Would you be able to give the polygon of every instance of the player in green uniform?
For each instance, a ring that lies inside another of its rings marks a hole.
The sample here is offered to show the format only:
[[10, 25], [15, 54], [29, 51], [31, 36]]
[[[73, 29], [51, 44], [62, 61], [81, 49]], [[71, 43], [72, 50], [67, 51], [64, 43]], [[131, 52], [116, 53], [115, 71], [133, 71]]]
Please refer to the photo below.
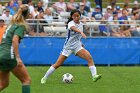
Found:
[[25, 21], [29, 14], [29, 10], [28, 5], [21, 5], [16, 14], [12, 17], [11, 22], [11, 23], [6, 30], [3, 36], [2, 41], [0, 45], [0, 91], [1, 91], [9, 85], [10, 72], [11, 72], [21, 81], [22, 85], [22, 93], [30, 93], [30, 84], [31, 80], [29, 75], [20, 57], [18, 47], [19, 49], [19, 44], [21, 39], [22, 39], [27, 28], [28, 27]]

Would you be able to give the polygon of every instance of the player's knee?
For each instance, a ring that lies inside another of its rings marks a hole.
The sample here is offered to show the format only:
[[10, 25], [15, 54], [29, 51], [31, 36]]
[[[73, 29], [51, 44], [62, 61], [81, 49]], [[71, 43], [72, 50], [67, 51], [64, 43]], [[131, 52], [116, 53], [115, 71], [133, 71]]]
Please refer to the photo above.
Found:
[[88, 62], [89, 62], [93, 61], [92, 56], [88, 56], [88, 60], [87, 58]]
[[29, 77], [25, 79], [24, 79], [21, 81], [23, 85], [24, 84], [30, 84], [31, 82], [31, 78]]

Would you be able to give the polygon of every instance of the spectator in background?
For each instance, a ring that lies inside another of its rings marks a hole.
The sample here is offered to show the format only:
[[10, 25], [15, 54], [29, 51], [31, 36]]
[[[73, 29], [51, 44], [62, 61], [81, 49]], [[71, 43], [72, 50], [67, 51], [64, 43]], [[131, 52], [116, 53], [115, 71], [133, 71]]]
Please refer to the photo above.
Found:
[[101, 23], [99, 26], [99, 29], [101, 36], [110, 36], [109, 28], [106, 24], [106, 22], [104, 18], [102, 18]]
[[129, 4], [128, 3], [124, 3], [123, 8], [123, 10], [125, 10], [129, 12]]
[[37, 4], [37, 11], [42, 12], [44, 12], [43, 5], [41, 1], [40, 0]]
[[79, 5], [74, 1], [76, 0], [70, 0], [67, 4], [67, 11], [69, 12], [74, 9], [78, 9], [79, 7]]
[[116, 0], [110, 0], [109, 2], [109, 6], [110, 4], [112, 8], [114, 11], [116, 4]]
[[79, 10], [81, 13], [81, 17], [85, 17], [83, 16], [88, 17], [88, 12], [84, 10], [85, 4], [81, 2], [80, 5]]
[[10, 13], [10, 10], [7, 8], [2, 16], [5, 20], [5, 24], [8, 25], [10, 22], [10, 18], [11, 20], [12, 16]]
[[98, 5], [97, 4], [95, 10], [92, 14], [92, 17], [96, 19], [97, 20], [101, 20], [103, 16], [103, 15], [101, 11], [101, 7]]
[[114, 16], [117, 16], [117, 19], [115, 20], [118, 20], [118, 12], [113, 12], [112, 17], [111, 15], [108, 19], [108, 21], [113, 21]]
[[[81, 2], [80, 3], [79, 11], [81, 12], [81, 18], [80, 18], [82, 23], [87, 23], [85, 22], [89, 20], [88, 16], [88, 13], [85, 9], [84, 11], [85, 4]], [[85, 25], [84, 28], [85, 30]]]
[[112, 7], [111, 6], [107, 6], [107, 8], [105, 9], [107, 9], [104, 15], [105, 20], [108, 20], [109, 17], [112, 16]]
[[137, 28], [139, 27], [136, 25], [140, 23], [137, 23], [137, 21], [139, 18], [139, 14], [137, 13], [133, 13], [133, 16], [131, 16], [131, 20], [133, 21], [130, 21], [131, 27], [130, 29], [132, 37], [133, 36], [140, 36], [140, 33]]
[[94, 0], [97, 6], [98, 4], [100, 7], [101, 13], [102, 11], [102, 0]]
[[16, 11], [15, 12], [14, 6], [16, 8], [14, 5], [14, 1], [12, 0], [7, 4], [9, 5], [5, 8], [8, 8], [10, 10], [10, 14], [13, 15], [14, 15]]
[[3, 8], [1, 2], [0, 4], [0, 16], [1, 16], [3, 12]]
[[123, 5], [123, 9], [121, 10], [126, 10], [128, 14], [129, 18], [131, 14], [131, 13], [129, 9], [129, 5], [130, 4], [126, 3]]
[[[35, 30], [37, 34], [37, 35], [42, 36], [46, 36], [47, 35], [44, 31], [44, 26], [46, 25], [43, 25], [46, 24], [46, 21], [42, 20], [44, 19], [44, 13], [42, 12], [40, 12], [39, 15], [36, 16], [35, 19], [39, 19], [35, 22], [39, 24], [41, 25], [39, 25], [39, 29], [37, 29]], [[45, 24], [41, 24], [39, 23], [43, 23]], [[37, 27], [36, 26], [36, 28], [37, 28]], [[38, 32], [37, 33], [37, 31], [38, 31]]]
[[120, 6], [116, 6], [116, 10], [113, 12], [117, 12], [118, 18], [122, 16], [121, 6], [120, 8]]
[[124, 24], [124, 21], [127, 20], [128, 20], [128, 14], [126, 10], [122, 10], [122, 16], [117, 19], [121, 21], [118, 23], [123, 24]]
[[44, 12], [44, 16], [43, 16], [47, 23], [52, 23], [53, 19], [52, 12], [49, 7], [47, 8], [46, 8]]
[[17, 1], [18, 5], [18, 8], [23, 4], [22, 1], [23, 0], [19, 0]]
[[[44, 18], [47, 24], [51, 24], [53, 22], [53, 18], [51, 9], [49, 7], [45, 9], [43, 18]], [[54, 32], [46, 32], [47, 36], [53, 36], [54, 34]]]
[[57, 0], [59, 1], [52, 5], [52, 7], [57, 10], [56, 11], [59, 15], [61, 12], [65, 12], [67, 8], [66, 3], [65, 4], [64, 0]]
[[111, 35], [111, 36], [120, 37], [121, 37], [120, 28], [119, 22], [116, 20], [118, 20], [118, 16], [117, 15], [113, 15], [113, 21], [111, 22], [109, 22], [109, 28]]
[[138, 0], [134, 0], [134, 4], [138, 4], [139, 3]]
[[6, 29], [6, 27], [4, 19], [1, 17], [0, 18], [0, 43], [1, 45], [2, 37]]
[[[5, 3], [4, 3], [3, 7], [5, 8], [2, 10], [5, 10], [6, 7], [8, 6], [8, 2], [7, 2]], [[4, 11], [3, 11], [3, 12], [4, 12]]]
[[13, 6], [14, 6], [18, 9], [19, 8], [18, 1], [21, 1], [19, 0], [13, 0]]
[[34, 6], [32, 1], [31, 0], [28, 4], [29, 5], [30, 15], [33, 11], [34, 13]]
[[[103, 14], [102, 13], [99, 5], [96, 5], [95, 11], [93, 12], [92, 13], [91, 20], [94, 20], [92, 21], [97, 20], [101, 20], [103, 18]], [[94, 31], [98, 31], [99, 30], [99, 26], [97, 25], [96, 25], [93, 27]], [[93, 35], [99, 35], [97, 33], [93, 33]], [[98, 21], [98, 23], [99, 23], [99, 22]]]
[[90, 12], [91, 4], [92, 3], [88, 0], [82, 0], [82, 1], [84, 4], [85, 5], [84, 10], [88, 12]]
[[42, 6], [44, 10], [48, 7], [49, 0], [41, 0], [43, 4], [43, 6]]
[[131, 14], [135, 13], [139, 13], [140, 16], [140, 9], [138, 3], [138, 1], [136, 0], [134, 2], [134, 7], [133, 7], [131, 12], [133, 13]]
[[[123, 37], [131, 37], [130, 28], [128, 25], [121, 25], [120, 30], [122, 38]], [[128, 24], [128, 22], [125, 22], [125, 24]]]
[[[27, 31], [26, 35], [29, 36], [27, 35], [35, 36], [36, 36], [36, 35], [35, 31], [36, 33], [35, 29], [36, 31], [36, 26], [33, 24], [34, 25], [30, 24], [29, 27], [29, 29], [27, 29], [26, 33]], [[29, 14], [29, 15], [28, 19], [30, 19], [26, 21], [29, 23], [35, 23], [34, 19], [33, 21], [34, 18], [32, 14]]]
[[36, 10], [38, 9], [37, 6], [34, 6], [34, 11], [31, 12], [31, 13], [34, 18], [38, 15], [39, 15], [39, 11]]

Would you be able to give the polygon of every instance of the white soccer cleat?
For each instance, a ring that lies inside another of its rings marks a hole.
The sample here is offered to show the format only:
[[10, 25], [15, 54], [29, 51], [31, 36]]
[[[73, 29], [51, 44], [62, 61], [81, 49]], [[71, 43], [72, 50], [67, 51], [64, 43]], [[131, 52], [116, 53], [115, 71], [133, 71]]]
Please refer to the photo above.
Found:
[[43, 77], [41, 80], [41, 84], [45, 84], [47, 79], [48, 78]]

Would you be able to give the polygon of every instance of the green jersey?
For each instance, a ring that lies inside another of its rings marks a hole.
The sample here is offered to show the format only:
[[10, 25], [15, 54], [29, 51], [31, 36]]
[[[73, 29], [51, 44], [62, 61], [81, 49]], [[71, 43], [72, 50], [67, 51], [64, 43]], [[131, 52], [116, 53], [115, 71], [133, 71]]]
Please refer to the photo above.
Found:
[[26, 30], [25, 26], [21, 25], [17, 25], [15, 24], [13, 25], [8, 26], [8, 27], [3, 36], [2, 41], [0, 45], [0, 70], [9, 70], [15, 67], [17, 63], [15, 57], [12, 45], [12, 40], [14, 35], [16, 35], [20, 37], [21, 40], [24, 36], [24, 33]]

